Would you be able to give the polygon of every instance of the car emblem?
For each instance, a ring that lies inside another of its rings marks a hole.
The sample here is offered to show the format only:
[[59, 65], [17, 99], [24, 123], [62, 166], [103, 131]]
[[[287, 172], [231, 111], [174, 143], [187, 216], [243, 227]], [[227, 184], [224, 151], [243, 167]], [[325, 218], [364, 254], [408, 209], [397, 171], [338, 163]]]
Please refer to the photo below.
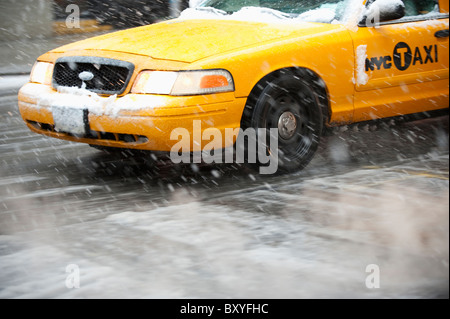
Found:
[[83, 81], [83, 82], [87, 81], [91, 81], [94, 77], [94, 74], [92, 72], [86, 71], [81, 72], [78, 76], [79, 78], [79, 79]]

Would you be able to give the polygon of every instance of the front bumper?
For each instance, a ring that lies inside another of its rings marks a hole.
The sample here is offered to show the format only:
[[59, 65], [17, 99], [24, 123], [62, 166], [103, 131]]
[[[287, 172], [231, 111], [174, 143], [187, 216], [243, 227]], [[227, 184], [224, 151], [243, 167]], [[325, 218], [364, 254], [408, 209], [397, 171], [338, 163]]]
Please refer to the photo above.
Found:
[[[179, 140], [175, 138], [171, 141], [171, 135], [174, 130], [180, 128], [187, 131], [191, 139], [191, 152], [201, 151], [211, 141], [202, 139], [203, 131], [212, 128], [218, 129], [224, 137], [226, 129], [238, 129], [246, 102], [246, 98], [235, 98], [234, 93], [224, 93], [208, 95], [184, 97], [153, 95], [128, 94], [121, 97], [109, 96], [87, 95], [76, 92], [61, 93], [46, 85], [29, 83], [22, 87], [19, 93], [19, 109], [23, 119], [32, 131], [52, 137], [77, 142], [110, 147], [169, 152]], [[81, 135], [55, 131], [52, 105], [80, 108], [84, 108], [88, 110], [89, 133]], [[232, 146], [235, 140], [214, 140], [215, 148]], [[200, 132], [198, 123], [202, 123]]]

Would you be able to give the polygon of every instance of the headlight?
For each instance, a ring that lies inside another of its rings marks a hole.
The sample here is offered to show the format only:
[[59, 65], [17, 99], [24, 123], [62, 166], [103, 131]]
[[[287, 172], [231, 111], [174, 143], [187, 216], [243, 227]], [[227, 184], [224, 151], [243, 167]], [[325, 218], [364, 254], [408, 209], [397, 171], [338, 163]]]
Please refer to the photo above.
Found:
[[174, 84], [178, 76], [177, 72], [146, 71], [145, 71], [139, 74], [132, 89], [132, 93], [155, 94], [164, 94], [166, 95], [171, 93]]
[[183, 71], [175, 72], [153, 71], [144, 71], [139, 74], [132, 89], [132, 93], [149, 94], [161, 94], [178, 96], [189, 95], [211, 94], [215, 93], [230, 92], [234, 91], [234, 83], [231, 74], [225, 70], [197, 70], [195, 71]]
[[51, 85], [53, 72], [54, 65], [52, 63], [40, 62], [36, 62], [32, 70], [30, 77], [30, 82], [38, 83], [47, 85]]

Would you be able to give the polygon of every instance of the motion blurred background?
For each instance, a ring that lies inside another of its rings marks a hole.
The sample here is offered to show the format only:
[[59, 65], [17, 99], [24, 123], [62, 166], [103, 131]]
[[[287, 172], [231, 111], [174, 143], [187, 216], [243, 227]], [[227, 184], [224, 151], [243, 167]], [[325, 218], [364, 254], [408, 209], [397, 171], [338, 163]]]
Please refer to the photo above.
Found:
[[79, 5], [83, 19], [92, 19], [103, 25], [110, 25], [116, 28], [124, 28], [145, 25], [172, 17], [176, 17], [181, 10], [185, 9], [188, 5], [189, 0], [106, 0], [79, 0], [75, 1], [65, 0], [54, 0], [53, 6], [54, 16], [56, 20], [65, 20], [67, 16], [66, 9], [68, 5], [73, 4]]
[[[10, 75], [22, 75], [29, 74], [36, 59], [42, 54], [59, 46], [117, 30], [149, 24], [177, 17], [179, 13], [190, 5], [196, 5], [200, 0], [0, 0], [0, 77]], [[70, 25], [66, 23], [71, 16], [77, 15], [79, 10], [79, 26]], [[74, 12], [74, 4], [77, 12]]]
[[[120, 29], [144, 25], [175, 17], [183, 10], [189, 6], [189, 0], [0, 0], [0, 41], [4, 41], [25, 38], [29, 39], [50, 37], [55, 35], [89, 33]], [[68, 28], [65, 21], [73, 11], [68, 10], [68, 5], [77, 5], [80, 10], [80, 28]]]

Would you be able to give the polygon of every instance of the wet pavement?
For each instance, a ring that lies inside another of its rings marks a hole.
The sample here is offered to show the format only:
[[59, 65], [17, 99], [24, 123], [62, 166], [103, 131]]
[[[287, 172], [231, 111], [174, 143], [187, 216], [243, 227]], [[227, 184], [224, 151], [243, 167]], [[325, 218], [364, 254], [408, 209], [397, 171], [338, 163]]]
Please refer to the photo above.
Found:
[[[427, 118], [365, 123], [336, 129], [323, 138], [321, 149], [308, 167], [301, 172], [282, 176], [259, 176], [252, 171], [236, 164], [194, 167], [172, 165], [126, 152], [120, 155], [104, 153], [84, 145], [43, 137], [29, 131], [18, 114], [16, 97], [9, 87], [0, 97], [0, 298], [449, 298], [449, 198], [448, 113]], [[69, 289], [65, 283], [75, 265], [79, 270], [80, 288]], [[369, 288], [366, 282], [373, 274], [368, 265], [375, 265], [379, 271], [379, 288]]]

